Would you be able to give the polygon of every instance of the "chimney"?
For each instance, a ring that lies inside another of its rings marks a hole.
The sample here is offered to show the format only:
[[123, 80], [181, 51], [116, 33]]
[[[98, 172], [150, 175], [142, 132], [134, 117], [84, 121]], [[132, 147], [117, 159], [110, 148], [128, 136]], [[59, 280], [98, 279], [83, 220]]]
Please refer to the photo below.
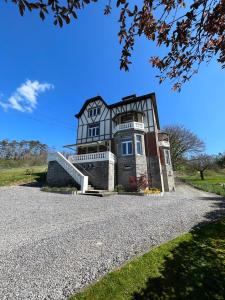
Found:
[[122, 98], [122, 101], [125, 101], [123, 102], [127, 101], [132, 100], [130, 99], [136, 98], [136, 94], [133, 94]]

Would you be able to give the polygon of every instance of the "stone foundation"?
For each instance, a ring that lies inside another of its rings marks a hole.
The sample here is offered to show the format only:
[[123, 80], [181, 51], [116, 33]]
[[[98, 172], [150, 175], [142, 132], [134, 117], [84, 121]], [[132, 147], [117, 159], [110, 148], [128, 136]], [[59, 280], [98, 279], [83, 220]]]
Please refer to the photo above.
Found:
[[161, 190], [163, 190], [161, 176], [160, 164], [159, 159], [160, 158], [152, 156], [147, 158], [149, 162], [149, 168], [148, 173], [149, 177], [150, 185], [152, 188], [157, 188]]
[[110, 161], [98, 161], [94, 162], [90, 162], [84, 163], [74, 164], [84, 175], [88, 176], [88, 180], [91, 185], [96, 189], [113, 191], [114, 189], [114, 168], [114, 162]]
[[64, 169], [58, 162], [54, 161], [50, 161], [48, 164], [47, 181], [47, 185], [53, 187], [58, 187], [69, 186], [69, 185], [77, 187], [79, 190], [80, 188], [80, 187], [74, 180]]
[[175, 186], [174, 179], [173, 170], [171, 165], [163, 165], [162, 168], [164, 184], [164, 187], [165, 191], [170, 192], [175, 190]]

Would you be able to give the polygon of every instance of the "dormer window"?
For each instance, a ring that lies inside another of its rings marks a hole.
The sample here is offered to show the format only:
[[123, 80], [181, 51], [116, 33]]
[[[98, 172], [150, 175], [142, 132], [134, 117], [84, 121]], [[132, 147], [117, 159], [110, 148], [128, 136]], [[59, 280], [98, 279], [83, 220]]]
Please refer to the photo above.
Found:
[[88, 117], [93, 117], [99, 115], [100, 115], [101, 109], [98, 105], [97, 107], [91, 108], [88, 110]]
[[100, 132], [100, 125], [99, 123], [95, 123], [93, 124], [89, 124], [88, 127], [88, 137], [94, 137], [99, 136]]

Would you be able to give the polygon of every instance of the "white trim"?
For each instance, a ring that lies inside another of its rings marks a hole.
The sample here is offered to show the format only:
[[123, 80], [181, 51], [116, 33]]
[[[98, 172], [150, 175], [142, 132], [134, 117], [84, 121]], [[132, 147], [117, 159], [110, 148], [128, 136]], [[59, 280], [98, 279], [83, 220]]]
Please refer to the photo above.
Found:
[[88, 191], [88, 176], [83, 175], [76, 167], [59, 152], [50, 152], [52, 153], [48, 153], [48, 157], [47, 160], [48, 162], [53, 161], [57, 161], [72, 178], [81, 186], [81, 190], [83, 194], [87, 189]]
[[[133, 155], [134, 151], [133, 146], [133, 140], [131, 139], [127, 139], [129, 140], [122, 141], [121, 144], [121, 155], [124, 156]], [[131, 143], [132, 148], [132, 152], [130, 153], [128, 153], [128, 143]], [[124, 155], [123, 150], [123, 144], [127, 145], [126, 146], [126, 152]]]
[[118, 125], [114, 127], [112, 131], [113, 133], [114, 134], [119, 131], [130, 129], [141, 130], [141, 131], [145, 131], [144, 123], [138, 122], [130, 122], [126, 123], [123, 123]]
[[[144, 135], [140, 134], [135, 134], [135, 153], [136, 155], [140, 155], [140, 156], [144, 155], [143, 140], [142, 136]], [[137, 143], [139, 142], [141, 146], [141, 152], [143, 153], [138, 153], [137, 150]], [[137, 140], [137, 136], [140, 136], [141, 138], [141, 140], [139, 141]]]
[[169, 141], [159, 141], [158, 144], [160, 147], [170, 147], [170, 145]]
[[116, 157], [115, 156], [112, 152], [108, 151], [104, 152], [102, 152], [92, 153], [87, 154], [73, 155], [69, 156], [68, 160], [72, 163], [80, 163], [89, 162], [94, 161], [92, 162], [99, 161], [111, 161], [115, 162], [116, 161]]
[[[169, 149], [164, 149], [164, 157], [165, 165], [171, 165], [171, 158]], [[169, 162], [168, 164], [167, 159], [168, 158]], [[168, 157], [167, 156], [168, 153]]]

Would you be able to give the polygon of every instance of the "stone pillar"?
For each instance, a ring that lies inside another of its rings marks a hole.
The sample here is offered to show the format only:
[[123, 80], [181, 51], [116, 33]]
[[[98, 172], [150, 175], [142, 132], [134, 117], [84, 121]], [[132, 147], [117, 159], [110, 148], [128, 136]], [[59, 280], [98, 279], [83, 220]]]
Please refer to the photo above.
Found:
[[161, 190], [162, 191], [164, 191], [164, 187], [162, 170], [160, 158], [160, 152], [159, 150], [157, 136], [155, 132], [150, 132], [145, 134], [145, 145], [147, 160], [147, 166], [150, 185], [153, 188], [157, 188]]

